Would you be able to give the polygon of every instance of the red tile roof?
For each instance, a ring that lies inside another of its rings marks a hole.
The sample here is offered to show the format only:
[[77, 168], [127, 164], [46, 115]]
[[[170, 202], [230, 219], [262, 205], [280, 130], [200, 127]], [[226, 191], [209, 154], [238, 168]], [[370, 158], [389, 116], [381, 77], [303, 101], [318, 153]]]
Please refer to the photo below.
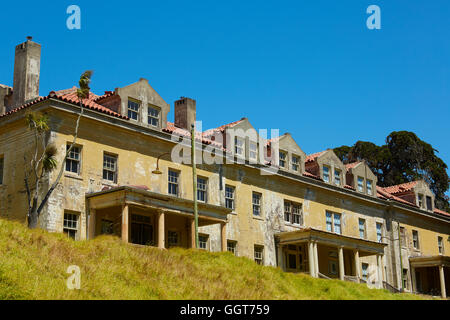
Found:
[[440, 214], [448, 216], [450, 216], [450, 213], [437, 209], [434, 209], [434, 212]]
[[303, 174], [303, 176], [312, 178], [318, 180], [322, 181], [322, 179], [318, 176], [307, 171], [306, 170]]
[[361, 161], [357, 161], [357, 162], [350, 163], [345, 165], [347, 170], [351, 169], [355, 167], [361, 163]]
[[105, 94], [101, 96], [99, 96], [93, 101], [98, 102], [101, 100], [115, 95], [115, 92], [113, 91], [105, 91]]
[[[17, 112], [33, 105], [42, 101], [50, 99], [50, 98], [79, 105], [79, 100], [76, 93], [78, 88], [74, 87], [72, 88], [63, 90], [55, 91], [50, 92], [48, 96], [44, 97], [39, 97], [33, 101], [24, 105], [14, 109], [9, 112], [2, 115], [0, 117], [1, 118]], [[123, 116], [118, 113], [111, 110], [93, 101], [99, 97], [95, 93], [90, 92], [89, 98], [83, 99], [82, 104], [85, 108], [107, 114], [116, 117], [124, 119], [128, 119], [128, 116]]]
[[385, 192], [389, 193], [390, 194], [397, 194], [406, 192], [410, 191], [417, 185], [418, 181], [413, 181], [411, 182], [405, 183], [397, 185], [387, 187], [383, 188]]
[[[181, 128], [176, 127], [173, 122], [167, 122], [167, 127], [162, 131], [169, 133], [174, 133], [181, 136], [187, 137], [191, 138], [191, 132], [188, 130]], [[205, 144], [212, 145], [219, 148], [223, 148], [224, 147], [220, 144], [211, 140], [211, 139], [204, 137], [201, 132], [196, 132], [196, 137], [194, 138], [198, 141], [200, 141]]]
[[239, 120], [228, 124], [223, 125], [219, 127], [207, 130], [202, 133], [203, 136], [205, 137], [209, 137], [213, 135], [215, 133], [223, 133], [225, 130], [226, 129], [234, 126], [246, 120], [247, 120], [247, 118], [243, 118]]
[[419, 207], [414, 203], [410, 202], [398, 197], [393, 194], [392, 194], [385, 190], [388, 188], [383, 188], [379, 186], [377, 186], [377, 195], [381, 198], [393, 200], [416, 207]]
[[325, 151], [318, 152], [307, 156], [305, 161], [306, 163], [315, 161], [317, 158], [329, 150], [323, 150]]

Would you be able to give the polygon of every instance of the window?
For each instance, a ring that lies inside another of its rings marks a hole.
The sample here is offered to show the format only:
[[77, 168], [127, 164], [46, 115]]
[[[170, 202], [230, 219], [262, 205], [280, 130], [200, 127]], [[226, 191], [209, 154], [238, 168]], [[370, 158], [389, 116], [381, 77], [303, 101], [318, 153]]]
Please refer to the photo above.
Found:
[[257, 264], [262, 265], [263, 265], [264, 261], [263, 262], [264, 257], [263, 252], [264, 254], [264, 248], [263, 246], [259, 246], [255, 245], [254, 248], [254, 259]]
[[423, 196], [422, 194], [418, 194], [418, 205], [421, 209], [423, 206]]
[[[74, 173], [76, 174], [80, 174], [80, 165], [81, 155], [80, 148], [75, 146], [74, 146], [69, 153], [66, 160], [66, 172]], [[71, 145], [67, 145], [66, 150], [68, 151]]]
[[332, 213], [328, 212], [326, 212], [326, 228], [328, 232], [332, 232]]
[[376, 230], [377, 238], [377, 242], [381, 243], [383, 242], [382, 235], [382, 230], [383, 224], [381, 223], [376, 223]]
[[0, 158], [0, 185], [4, 184], [3, 183], [3, 179], [4, 163], [4, 159], [2, 155]]
[[113, 221], [102, 219], [101, 224], [101, 234], [110, 235], [114, 234], [114, 225]]
[[334, 232], [337, 234], [341, 234], [341, 215], [336, 213], [334, 215]]
[[371, 180], [367, 180], [366, 186], [367, 192], [368, 195], [372, 195], [373, 194], [372, 191], [372, 182]]
[[225, 204], [226, 208], [234, 210], [235, 208], [235, 199], [234, 201], [235, 193], [235, 188], [231, 186], [225, 186]]
[[323, 180], [328, 183], [330, 181], [329, 172], [329, 167], [325, 166], [323, 166]]
[[419, 249], [419, 238], [418, 231], [414, 230], [412, 231], [413, 241], [413, 246], [415, 249]]
[[237, 243], [236, 241], [232, 241], [228, 240], [227, 243], [227, 251], [230, 252], [236, 256], [237, 256], [237, 250], [236, 252]]
[[403, 269], [402, 275], [403, 287], [404, 289], [408, 289], [408, 269]]
[[168, 191], [169, 195], [171, 195], [178, 196], [179, 194], [179, 186], [178, 188], [179, 180], [179, 173], [175, 171], [171, 170], [169, 170], [168, 173]]
[[199, 249], [206, 250], [208, 249], [208, 242], [209, 236], [207, 235], [199, 235]]
[[280, 150], [279, 155], [279, 166], [282, 168], [286, 168], [286, 157], [287, 157], [285, 152], [281, 152]]
[[257, 160], [258, 156], [258, 147], [257, 143], [253, 142], [249, 142], [249, 159], [256, 160]]
[[117, 156], [110, 155], [106, 154], [104, 154], [103, 167], [103, 179], [106, 180], [116, 183], [117, 181]]
[[439, 254], [444, 254], [443, 242], [443, 238], [439, 236], [438, 239], [438, 250]]
[[427, 196], [426, 199], [427, 210], [430, 211], [434, 210], [433, 209], [432, 204], [432, 198], [429, 196]]
[[263, 196], [259, 193], [253, 192], [252, 202], [253, 206], [253, 215], [256, 216], [261, 216], [261, 196]]
[[128, 102], [128, 118], [138, 121], [139, 119], [139, 112], [140, 104], [137, 102], [130, 100]]
[[151, 222], [151, 218], [149, 216], [137, 215], [131, 215], [131, 243], [135, 244], [144, 245], [153, 245], [153, 226]]
[[333, 275], [337, 275], [338, 274], [338, 270], [337, 261], [333, 260], [329, 260], [329, 274]]
[[302, 205], [300, 204], [293, 203], [289, 201], [285, 201], [284, 205], [285, 207], [285, 220], [286, 222], [298, 225], [303, 225]]
[[334, 181], [337, 186], [340, 186], [341, 184], [341, 170], [335, 169], [334, 174]]
[[206, 204], [207, 200], [207, 179], [199, 177], [197, 179], [197, 195], [198, 201], [205, 202]]
[[363, 219], [359, 219], [359, 235], [361, 239], [366, 239], [366, 235], [365, 220]]
[[160, 112], [158, 109], [149, 106], [148, 109], [148, 124], [155, 127], [159, 127], [159, 124]]
[[179, 245], [179, 233], [176, 231], [170, 231], [169, 229], [168, 234], [168, 246], [170, 247], [174, 247]]
[[400, 227], [400, 237], [401, 245], [402, 247], [406, 247], [406, 231], [404, 227]]
[[341, 234], [341, 215], [337, 213], [328, 212], [327, 210], [326, 215], [326, 230], [329, 232], [333, 232], [339, 234]]
[[362, 266], [362, 279], [367, 282], [368, 280], [368, 271], [369, 265], [365, 263], [363, 263]]
[[237, 137], [235, 137], [235, 154], [240, 156], [244, 156], [244, 139]]
[[364, 178], [360, 177], [358, 177], [358, 191], [362, 193], [363, 191], [364, 193]]
[[291, 269], [297, 269], [297, 255], [295, 254], [288, 254], [288, 268]]
[[294, 155], [292, 157], [292, 170], [296, 172], [300, 171], [299, 170], [299, 157]]
[[77, 236], [78, 226], [78, 214], [64, 213], [63, 232], [69, 237], [75, 240], [76, 240]]

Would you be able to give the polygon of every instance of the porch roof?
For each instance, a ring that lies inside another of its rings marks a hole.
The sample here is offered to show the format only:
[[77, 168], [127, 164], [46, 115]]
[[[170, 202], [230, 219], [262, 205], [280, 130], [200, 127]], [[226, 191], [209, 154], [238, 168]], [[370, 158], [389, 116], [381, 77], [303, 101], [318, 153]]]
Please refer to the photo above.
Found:
[[[175, 214], [190, 215], [194, 215], [194, 201], [173, 196], [152, 192], [139, 187], [129, 186], [120, 186], [110, 189], [94, 193], [86, 194], [86, 198], [89, 202], [89, 209], [101, 209], [128, 204], [153, 209]], [[199, 217], [218, 222], [227, 222], [227, 216], [232, 210], [221, 206], [198, 202], [198, 211]]]
[[387, 244], [374, 241], [368, 240], [347, 236], [312, 228], [304, 228], [299, 230], [294, 231], [277, 233], [275, 236], [279, 241], [280, 244], [291, 244], [313, 240], [321, 244], [338, 247], [342, 246], [347, 249], [360, 250], [360, 256], [364, 256], [376, 254], [384, 254], [384, 249], [387, 245]]
[[443, 266], [450, 267], [450, 256], [447, 256], [439, 255], [437, 256], [423, 256], [411, 257], [409, 258], [411, 266], [414, 267], [428, 267]]

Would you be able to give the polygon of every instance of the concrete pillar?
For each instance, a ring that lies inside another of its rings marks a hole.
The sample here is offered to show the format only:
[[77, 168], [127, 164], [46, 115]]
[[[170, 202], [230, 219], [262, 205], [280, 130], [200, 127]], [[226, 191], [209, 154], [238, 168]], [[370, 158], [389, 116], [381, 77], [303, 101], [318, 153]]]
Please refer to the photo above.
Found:
[[165, 248], [165, 214], [163, 211], [159, 211], [161, 212], [158, 212], [158, 248], [163, 249]]
[[385, 262], [386, 258], [385, 255], [382, 255], [382, 277], [383, 281], [387, 282], [387, 278], [385, 264], [386, 266]]
[[414, 267], [411, 267], [410, 272], [411, 272], [412, 288], [412, 293], [417, 293], [417, 287], [416, 276], [416, 272]]
[[342, 246], [341, 246], [338, 248], [339, 252], [339, 276], [340, 280], [344, 280], [345, 273], [344, 260], [344, 251]]
[[278, 253], [277, 251], [278, 259], [278, 266], [282, 269], [280, 270], [285, 271], [284, 258], [283, 250], [283, 246], [279, 244], [277, 247]]
[[361, 279], [361, 265], [359, 255], [359, 250], [355, 250], [354, 253], [354, 260], [355, 266], [356, 276], [358, 279], [359, 282]]
[[315, 277], [319, 277], [319, 271], [318, 254], [318, 246], [317, 241], [314, 241], [314, 261]]
[[89, 211], [88, 234], [88, 239], [90, 240], [95, 238], [96, 222], [96, 210], [91, 208]]
[[382, 257], [381, 255], [377, 255], [377, 279], [379, 288], [381, 288], [383, 287], [382, 276], [382, 269], [381, 271], [382, 265]]
[[309, 267], [310, 274], [312, 277], [316, 277], [315, 272], [314, 253], [314, 243], [311, 241], [309, 241], [308, 244], [308, 249]]
[[440, 265], [439, 268], [440, 281], [441, 291], [441, 295], [443, 299], [446, 299], [446, 294], [445, 279], [444, 266], [442, 265]]
[[195, 219], [193, 218], [191, 219], [190, 220], [189, 236], [190, 240], [190, 248], [194, 249], [196, 248], [195, 233]]
[[123, 241], [125, 242], [129, 242], [129, 208], [128, 204], [124, 204], [122, 207], [122, 225], [121, 236]]
[[226, 252], [227, 250], [227, 242], [226, 227], [226, 223], [222, 223], [221, 226], [221, 246], [222, 252]]

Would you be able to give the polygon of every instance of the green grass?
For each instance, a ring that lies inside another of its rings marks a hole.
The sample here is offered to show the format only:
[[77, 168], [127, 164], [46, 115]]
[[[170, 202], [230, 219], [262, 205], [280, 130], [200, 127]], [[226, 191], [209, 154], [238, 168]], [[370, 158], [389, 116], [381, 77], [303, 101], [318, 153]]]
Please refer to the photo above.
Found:
[[[364, 285], [334, 280], [313, 279], [307, 275], [283, 273], [279, 268], [258, 266], [248, 258], [238, 258], [229, 253], [211, 253], [202, 251], [181, 249], [161, 250], [150, 247], [138, 247], [123, 243], [119, 239], [111, 237], [101, 237], [94, 240], [74, 242], [59, 234], [50, 234], [42, 230], [29, 230], [20, 223], [0, 219], [0, 299], [187, 299], [235, 299], [239, 300], [260, 299], [276, 300], [281, 299], [408, 299], [418, 299], [422, 297], [406, 294], [392, 294], [384, 290], [369, 289]], [[78, 265], [81, 269], [81, 290], [67, 290], [66, 281], [69, 276], [66, 272], [69, 265]]]

